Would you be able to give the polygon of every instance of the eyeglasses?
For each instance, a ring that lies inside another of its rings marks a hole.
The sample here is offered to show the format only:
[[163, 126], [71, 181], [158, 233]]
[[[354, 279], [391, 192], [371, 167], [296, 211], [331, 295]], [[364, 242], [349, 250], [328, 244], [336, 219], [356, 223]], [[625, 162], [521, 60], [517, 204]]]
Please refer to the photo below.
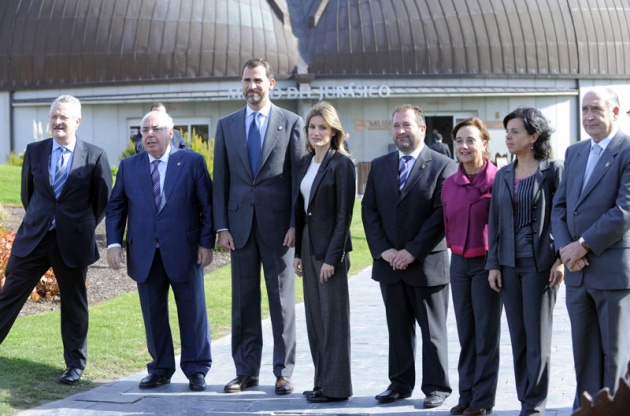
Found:
[[158, 133], [162, 131], [165, 131], [169, 129], [169, 127], [163, 126], [164, 127], [154, 126], [152, 127], [144, 127], [140, 130], [142, 134], [147, 134], [150, 132], [148, 131], [153, 131], [154, 133]]
[[69, 119], [73, 119], [76, 117], [61, 115], [50, 115], [49, 117], [52, 122], [53, 120], [53, 122], [59, 119], [60, 120], [63, 122], [65, 122], [69, 120]]

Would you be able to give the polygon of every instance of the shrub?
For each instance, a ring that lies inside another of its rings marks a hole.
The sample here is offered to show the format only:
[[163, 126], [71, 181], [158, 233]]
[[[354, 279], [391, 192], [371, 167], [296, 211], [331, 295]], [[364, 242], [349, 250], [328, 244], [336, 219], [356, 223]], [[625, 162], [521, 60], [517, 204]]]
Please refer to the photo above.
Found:
[[[40, 279], [38, 283], [31, 293], [30, 298], [34, 300], [39, 300], [42, 298], [49, 298], [60, 295], [59, 289], [53, 270], [49, 269]], [[15, 232], [12, 230], [6, 230], [0, 226], [0, 292], [1, 292], [6, 280], [5, 273], [11, 250], [12, 244], [15, 238]]]
[[14, 166], [22, 166], [23, 164], [24, 153], [17, 155], [13, 150], [11, 153], [6, 156], [6, 160], [5, 164], [7, 165]]
[[204, 158], [209, 172], [212, 177], [213, 175], [213, 165], [214, 143], [214, 138], [207, 141], [204, 141], [201, 135], [197, 134], [197, 133], [193, 128], [192, 135], [192, 140], [189, 140], [189, 134], [185, 132], [184, 136], [185, 140], [190, 144], [192, 150], [196, 152], [201, 154]]
[[129, 140], [129, 141], [126, 147], [123, 151], [120, 157], [121, 160], [136, 154], [135, 142], [133, 140]]

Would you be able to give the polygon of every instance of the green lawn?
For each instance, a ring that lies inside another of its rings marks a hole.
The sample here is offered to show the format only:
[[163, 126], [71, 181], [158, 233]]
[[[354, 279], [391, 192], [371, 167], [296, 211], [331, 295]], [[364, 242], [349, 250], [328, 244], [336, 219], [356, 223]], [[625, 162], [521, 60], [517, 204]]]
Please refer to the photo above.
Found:
[[5, 205], [21, 205], [20, 194], [21, 172], [21, 166], [14, 166], [0, 165], [0, 204]]
[[[132, 292], [117, 297], [101, 304], [90, 307], [90, 327], [88, 339], [89, 359], [87, 368], [81, 381], [75, 387], [58, 384], [57, 377], [64, 369], [63, 354], [59, 331], [59, 312], [52, 312], [18, 319], [9, 335], [0, 347], [0, 415], [8, 415], [96, 387], [100, 383], [118, 379], [145, 369], [149, 358], [146, 348], [143, 325], [137, 292]], [[231, 291], [230, 267], [226, 266], [205, 276], [206, 299], [213, 340], [229, 334], [230, 329]], [[359, 198], [357, 199], [351, 230], [354, 250], [351, 254], [351, 275], [372, 264], [361, 223]], [[174, 335], [179, 331], [174, 303], [171, 296], [171, 325]], [[299, 277], [296, 284], [296, 295], [298, 302], [302, 302], [302, 283]], [[266, 297], [262, 302], [264, 315], [268, 316]], [[5, 203], [5, 197], [0, 191], [0, 202]], [[179, 336], [174, 336], [174, 341], [179, 344]]]

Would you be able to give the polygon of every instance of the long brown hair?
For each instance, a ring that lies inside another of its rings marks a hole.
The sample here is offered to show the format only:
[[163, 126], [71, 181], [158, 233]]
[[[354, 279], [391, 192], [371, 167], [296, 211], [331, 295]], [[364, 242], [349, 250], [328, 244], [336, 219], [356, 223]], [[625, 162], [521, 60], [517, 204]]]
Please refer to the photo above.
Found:
[[[321, 116], [332, 130], [331, 147], [332, 148], [347, 156], [350, 156], [344, 145], [344, 141], [346, 140], [346, 134], [342, 126], [336, 109], [329, 103], [325, 101], [322, 101], [315, 104], [310, 110], [306, 118], [305, 129], [306, 135], [308, 139], [308, 126], [312, 118], [316, 116]], [[306, 143], [306, 148], [309, 153], [314, 153], [315, 151], [307, 138]]]

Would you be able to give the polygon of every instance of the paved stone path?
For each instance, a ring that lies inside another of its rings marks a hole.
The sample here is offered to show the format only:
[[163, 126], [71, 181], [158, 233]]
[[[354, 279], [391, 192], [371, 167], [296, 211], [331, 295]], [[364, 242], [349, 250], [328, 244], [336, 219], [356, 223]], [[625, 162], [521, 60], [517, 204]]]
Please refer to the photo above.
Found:
[[[189, 390], [187, 380], [180, 370], [174, 375], [171, 384], [151, 390], [138, 390], [138, 383], [146, 374], [142, 372], [79, 394], [20, 413], [24, 416], [43, 415], [230, 415], [256, 414], [289, 416], [294, 415], [448, 415], [451, 407], [457, 404], [457, 364], [459, 347], [453, 310], [449, 307], [449, 374], [453, 392], [442, 407], [435, 409], [423, 409], [423, 395], [418, 387], [411, 398], [386, 405], [379, 405], [373, 397], [387, 387], [387, 333], [384, 308], [377, 283], [370, 279], [371, 269], [367, 269], [350, 279], [352, 326], [352, 369], [354, 396], [347, 401], [323, 404], [310, 404], [304, 398], [300, 392], [312, 388], [313, 371], [306, 334], [303, 303], [297, 306], [297, 331], [298, 340], [297, 363], [293, 378], [296, 393], [286, 396], [276, 396], [273, 389], [275, 379], [272, 372], [271, 353], [272, 347], [271, 326], [268, 318], [263, 323], [265, 341], [260, 386], [238, 394], [226, 394], [222, 392], [224, 385], [235, 376], [231, 355], [229, 336], [212, 342], [213, 366], [207, 377], [208, 388], [205, 392], [194, 393]], [[560, 290], [554, 314], [551, 383], [546, 416], [570, 416], [575, 384], [573, 369], [569, 319], [566, 312], [564, 285]], [[497, 401], [493, 414], [499, 416], [518, 416], [520, 405], [516, 397], [508, 329], [504, 315], [501, 339], [501, 364]], [[421, 343], [418, 342], [417, 370], [419, 375]]]

